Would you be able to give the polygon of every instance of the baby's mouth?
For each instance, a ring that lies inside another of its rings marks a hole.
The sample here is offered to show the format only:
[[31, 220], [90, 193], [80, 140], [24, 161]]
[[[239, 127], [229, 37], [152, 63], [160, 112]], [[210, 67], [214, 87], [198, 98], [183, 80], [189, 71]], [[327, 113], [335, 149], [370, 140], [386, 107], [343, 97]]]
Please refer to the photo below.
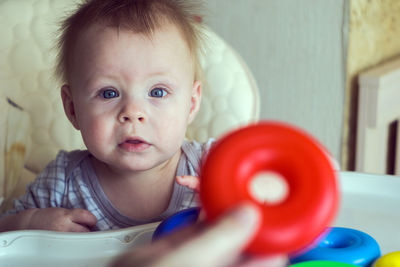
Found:
[[128, 151], [141, 151], [146, 149], [152, 145], [150, 144], [144, 140], [139, 138], [131, 138], [133, 139], [128, 139], [122, 142], [119, 146], [121, 148]]
[[128, 137], [121, 143], [137, 144], [149, 144], [148, 142], [143, 139], [139, 137]]
[[125, 142], [133, 144], [137, 144], [146, 143], [144, 141], [135, 139], [136, 140], [126, 140]]

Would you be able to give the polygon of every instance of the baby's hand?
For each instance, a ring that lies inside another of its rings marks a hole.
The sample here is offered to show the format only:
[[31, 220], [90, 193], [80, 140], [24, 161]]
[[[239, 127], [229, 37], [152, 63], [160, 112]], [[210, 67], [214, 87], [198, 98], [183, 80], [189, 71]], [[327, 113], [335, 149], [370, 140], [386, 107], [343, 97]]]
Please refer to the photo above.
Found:
[[36, 209], [32, 214], [29, 220], [27, 228], [30, 229], [37, 229], [57, 231], [68, 232], [89, 232], [91, 227], [95, 225], [97, 221], [96, 217], [90, 212], [84, 209], [76, 209], [54, 208], [47, 208], [43, 209]]
[[192, 176], [186, 175], [188, 176], [176, 176], [176, 180], [180, 185], [185, 186], [191, 189], [197, 191], [195, 192], [199, 192], [200, 182], [198, 177]]
[[[198, 192], [200, 191], [200, 181], [198, 177], [192, 176], [186, 175], [188, 176], [176, 176], [176, 179], [178, 183], [179, 184], [187, 187]], [[201, 221], [204, 220], [205, 216], [203, 210], [201, 210], [199, 215], [197, 221]]]

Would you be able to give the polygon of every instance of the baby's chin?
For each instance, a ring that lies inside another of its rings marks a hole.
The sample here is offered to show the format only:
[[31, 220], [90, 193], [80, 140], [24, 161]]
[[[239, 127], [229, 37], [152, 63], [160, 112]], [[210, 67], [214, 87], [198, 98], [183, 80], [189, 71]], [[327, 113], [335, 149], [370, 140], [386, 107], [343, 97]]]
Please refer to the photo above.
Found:
[[131, 157], [131, 159], [126, 158], [122, 160], [118, 161], [114, 163], [110, 163], [111, 167], [117, 172], [128, 174], [131, 174], [147, 172], [153, 172], [158, 173], [156, 172], [162, 171], [168, 166], [172, 159], [167, 159], [159, 158], [159, 159], [144, 157]]
[[123, 175], [129, 175], [129, 173], [135, 174], [133, 173], [152, 171], [163, 171], [169, 167], [176, 169], [178, 164], [181, 152], [180, 146], [165, 148], [162, 151], [159, 147], [146, 143], [137, 142], [126, 145], [131, 146], [135, 146], [134, 151], [127, 150], [118, 145], [116, 149], [112, 151], [100, 153], [92, 153], [93, 157], [92, 158], [93, 165], [97, 165], [101, 169], [105, 171], [109, 171]]

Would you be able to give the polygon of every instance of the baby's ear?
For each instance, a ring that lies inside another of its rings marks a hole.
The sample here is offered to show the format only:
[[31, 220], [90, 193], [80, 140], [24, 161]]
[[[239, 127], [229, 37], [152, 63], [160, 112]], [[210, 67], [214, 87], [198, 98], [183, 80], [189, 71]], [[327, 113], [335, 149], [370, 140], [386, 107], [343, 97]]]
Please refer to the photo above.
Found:
[[76, 129], [79, 130], [79, 127], [77, 122], [76, 117], [73, 100], [70, 87], [66, 84], [61, 87], [61, 96], [65, 113], [69, 120]]
[[195, 117], [199, 110], [201, 102], [202, 92], [202, 85], [201, 81], [195, 81], [193, 85], [191, 96], [191, 106], [188, 120], [189, 124], [193, 121]]

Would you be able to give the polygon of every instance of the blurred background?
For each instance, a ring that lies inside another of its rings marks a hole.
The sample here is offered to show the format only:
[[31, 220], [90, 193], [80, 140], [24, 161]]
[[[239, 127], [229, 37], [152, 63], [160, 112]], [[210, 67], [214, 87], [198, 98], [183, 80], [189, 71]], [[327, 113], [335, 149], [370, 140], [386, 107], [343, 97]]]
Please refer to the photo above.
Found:
[[205, 19], [207, 24], [235, 48], [244, 59], [253, 73], [260, 89], [261, 101], [261, 118], [287, 121], [306, 129], [321, 141], [341, 164], [343, 170], [355, 170], [358, 98], [358, 77], [360, 73], [400, 55], [400, 0], [326, 0], [322, 1], [308, 0], [205, 0], [210, 14]]

